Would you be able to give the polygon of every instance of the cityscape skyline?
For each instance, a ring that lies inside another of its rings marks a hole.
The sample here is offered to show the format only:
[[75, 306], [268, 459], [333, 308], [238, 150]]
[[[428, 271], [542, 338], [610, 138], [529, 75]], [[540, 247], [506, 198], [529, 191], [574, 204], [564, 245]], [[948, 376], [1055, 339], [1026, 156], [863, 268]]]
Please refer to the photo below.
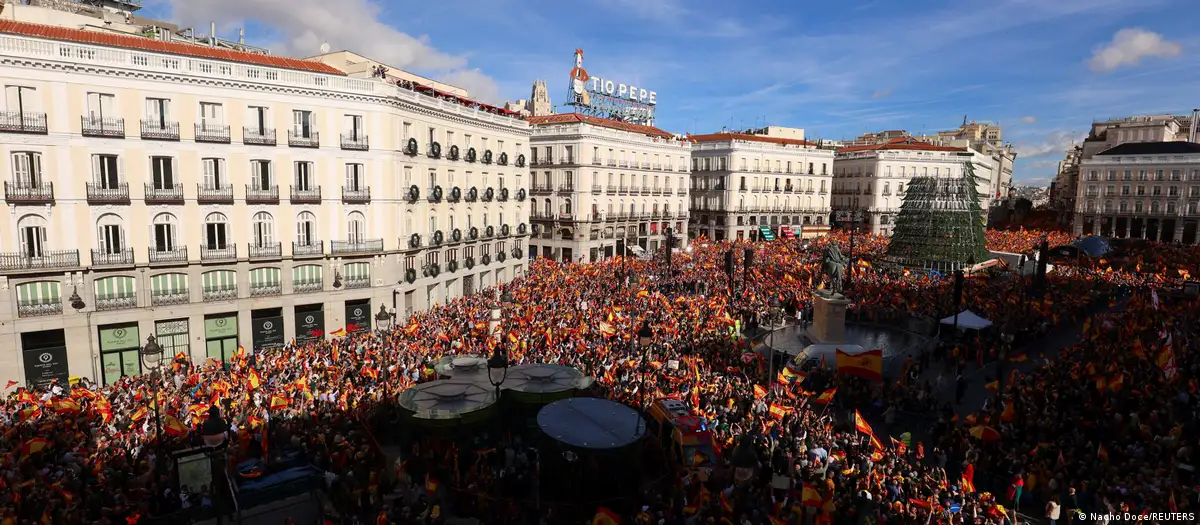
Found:
[[[810, 136], [838, 140], [885, 129], [904, 129], [915, 134], [955, 128], [963, 119], [998, 122], [1019, 153], [1015, 174], [1018, 183], [1048, 185], [1065, 148], [1084, 137], [1091, 120], [1135, 114], [1187, 113], [1195, 104], [1180, 87], [1200, 80], [1195, 64], [1197, 40], [1186, 33], [1188, 13], [1200, 14], [1200, 7], [1180, 0], [1156, 0], [1134, 3], [1111, 0], [922, 2], [919, 6], [876, 1], [795, 7], [785, 2], [765, 1], [728, 6], [710, 2], [607, 0], [568, 4], [503, 0], [484, 4], [471, 0], [432, 4], [396, 2], [385, 5], [364, 0], [324, 1], [216, 0], [201, 3], [172, 0], [153, 0], [139, 13], [205, 28], [212, 21], [225, 35], [245, 26], [249, 42], [270, 47], [277, 55], [315, 56], [323, 42], [469, 89], [473, 97], [493, 104], [527, 97], [533, 80], [546, 79], [555, 104], [564, 100], [573, 49], [584, 48], [591, 72], [659, 92], [658, 126], [674, 133], [698, 133], [772, 125], [802, 127]], [[1163, 75], [1171, 81], [1143, 81]]]

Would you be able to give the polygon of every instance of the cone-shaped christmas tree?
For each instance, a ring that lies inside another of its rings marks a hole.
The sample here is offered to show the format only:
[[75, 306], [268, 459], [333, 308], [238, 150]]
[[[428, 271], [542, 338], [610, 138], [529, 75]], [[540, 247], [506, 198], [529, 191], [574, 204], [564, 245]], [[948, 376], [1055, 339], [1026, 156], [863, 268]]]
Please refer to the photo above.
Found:
[[888, 251], [889, 259], [904, 265], [954, 270], [972, 259], [977, 263], [988, 259], [984, 229], [985, 218], [981, 209], [978, 186], [981, 182], [974, 173], [971, 163], [965, 162], [961, 176], [924, 176], [911, 179], [904, 194], [904, 200], [896, 219]]

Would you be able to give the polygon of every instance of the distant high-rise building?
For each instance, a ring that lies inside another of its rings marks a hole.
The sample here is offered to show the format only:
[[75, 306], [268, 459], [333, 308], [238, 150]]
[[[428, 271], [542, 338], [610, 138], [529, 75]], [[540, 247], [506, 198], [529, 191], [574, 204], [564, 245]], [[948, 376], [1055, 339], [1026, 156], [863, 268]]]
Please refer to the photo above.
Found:
[[553, 114], [553, 108], [546, 85], [545, 80], [536, 80], [533, 86], [530, 98], [527, 104], [527, 108], [531, 116], [544, 116]]

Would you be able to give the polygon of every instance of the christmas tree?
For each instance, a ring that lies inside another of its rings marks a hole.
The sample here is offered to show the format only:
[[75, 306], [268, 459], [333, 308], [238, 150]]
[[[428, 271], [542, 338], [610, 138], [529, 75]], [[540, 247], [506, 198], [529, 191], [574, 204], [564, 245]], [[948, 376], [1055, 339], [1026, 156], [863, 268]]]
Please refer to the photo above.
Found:
[[896, 218], [888, 252], [888, 258], [902, 265], [943, 269], [956, 269], [971, 260], [977, 263], [988, 259], [984, 229], [985, 219], [980, 204], [978, 185], [982, 182], [975, 174], [971, 162], [964, 162], [961, 176], [929, 176], [915, 177], [909, 181], [900, 210]]

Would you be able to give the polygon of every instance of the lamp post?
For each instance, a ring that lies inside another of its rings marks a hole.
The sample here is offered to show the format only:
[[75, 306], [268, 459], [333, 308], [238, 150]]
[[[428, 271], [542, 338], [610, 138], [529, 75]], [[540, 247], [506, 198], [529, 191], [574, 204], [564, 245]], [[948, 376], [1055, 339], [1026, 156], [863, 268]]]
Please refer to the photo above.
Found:
[[69, 296], [68, 301], [71, 307], [77, 311], [80, 311], [86, 308], [86, 304], [78, 294], [77, 287], [73, 287], [73, 293]]
[[1014, 340], [1014, 336], [1006, 326], [1003, 330], [1001, 335], [1001, 339], [1003, 343], [1000, 350], [998, 365], [998, 378], [997, 378], [999, 390], [1002, 394], [1004, 392], [1006, 376], [1005, 377], [1007, 359], [1012, 343]]
[[[507, 371], [509, 364], [506, 352], [498, 345], [493, 351], [492, 355], [487, 361], [489, 383], [494, 387], [496, 400], [500, 400], [501, 387], [507, 376]], [[495, 378], [499, 375], [499, 379]]]
[[140, 350], [140, 356], [143, 366], [152, 376], [151, 382], [154, 386], [153, 399], [155, 421], [156, 443], [156, 471], [161, 475], [163, 458], [161, 412], [158, 393], [161, 381], [161, 368], [164, 349], [156, 341], [156, 337], [152, 334], [147, 336], [146, 343]]
[[[387, 312], [386, 306], [381, 304], [380, 310], [375, 316], [376, 326], [381, 344], [385, 331], [394, 327], [394, 315]], [[384, 399], [390, 401], [390, 388], [389, 388], [391, 364], [385, 356], [382, 363]]]
[[737, 484], [742, 484], [753, 478], [759, 466], [757, 454], [753, 449], [750, 435], [746, 434], [741, 438], [732, 454], [731, 461], [734, 468], [734, 479]]
[[338, 289], [342, 288], [342, 278], [339, 271], [335, 270], [334, 280], [332, 284], [333, 288]]
[[774, 379], [775, 360], [776, 356], [773, 344], [775, 330], [782, 327], [783, 309], [782, 305], [777, 297], [772, 297], [766, 316], [766, 320], [768, 324], [769, 336], [768, 353], [769, 351], [769, 374], [767, 378], [768, 386]]
[[639, 367], [639, 409], [645, 409], [645, 396], [646, 392], [645, 383], [646, 370], [648, 361], [650, 356], [650, 348], [653, 341], [653, 331], [650, 325], [649, 320], [645, 320], [636, 333], [637, 337], [637, 344], [641, 351], [641, 363]]

